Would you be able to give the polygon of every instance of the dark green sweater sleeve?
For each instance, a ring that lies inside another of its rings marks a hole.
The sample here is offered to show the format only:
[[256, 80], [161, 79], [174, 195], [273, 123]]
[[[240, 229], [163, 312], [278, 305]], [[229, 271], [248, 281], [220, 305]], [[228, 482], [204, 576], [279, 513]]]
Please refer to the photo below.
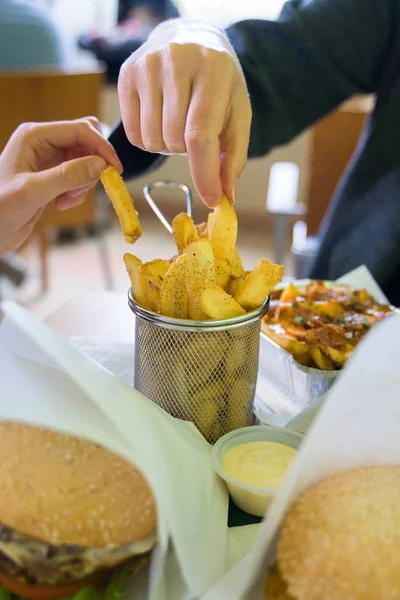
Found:
[[[278, 21], [249, 20], [240, 22], [229, 28], [227, 32], [242, 65], [252, 103], [253, 115], [249, 156], [258, 156], [268, 153], [272, 148], [291, 141], [302, 131], [353, 95], [378, 92], [380, 84], [381, 66], [387, 57], [398, 26], [397, 7], [399, 0], [291, 0], [285, 4]], [[122, 160], [127, 178], [141, 175], [159, 166], [165, 158], [139, 150], [130, 145], [120, 124], [110, 138]]]
[[252, 104], [253, 117], [249, 156], [264, 155], [274, 147], [288, 142], [351, 96], [376, 92], [379, 88], [382, 61], [386, 60], [397, 25], [397, 0], [292, 0], [286, 3], [278, 21], [261, 21], [255, 20], [239, 22], [227, 30], [230, 40], [237, 53], [245, 75]]

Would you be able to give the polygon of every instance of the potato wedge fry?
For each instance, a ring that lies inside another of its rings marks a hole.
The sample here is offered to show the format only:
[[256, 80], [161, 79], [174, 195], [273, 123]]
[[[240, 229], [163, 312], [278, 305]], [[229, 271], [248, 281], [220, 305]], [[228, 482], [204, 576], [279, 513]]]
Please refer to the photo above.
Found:
[[165, 316], [170, 317], [183, 319], [187, 319], [187, 297], [186, 282], [188, 271], [188, 257], [185, 255], [181, 255], [171, 265], [165, 276], [161, 287], [160, 298], [160, 313]]
[[282, 278], [284, 273], [284, 267], [280, 265], [276, 265], [265, 259], [259, 260], [254, 268], [246, 278], [242, 286], [240, 286], [239, 290], [234, 297], [237, 302], [244, 308], [249, 311], [254, 310], [262, 305], [272, 290]]
[[233, 206], [229, 201], [225, 195], [215, 209], [209, 225], [209, 239], [213, 247], [215, 259], [220, 260], [224, 259], [230, 261], [235, 247], [237, 235], [238, 223], [237, 216]]
[[201, 277], [207, 280], [215, 281], [215, 262], [213, 250], [211, 243], [205, 239], [193, 242], [186, 246], [183, 253], [188, 257], [188, 277]]
[[223, 259], [215, 260], [215, 265], [216, 283], [225, 290], [230, 280], [231, 270], [231, 265], [227, 260]]
[[242, 339], [238, 339], [231, 344], [227, 352], [224, 364], [226, 371], [227, 375], [231, 375], [235, 373], [244, 363], [247, 359], [248, 352], [247, 345], [246, 341]]
[[324, 370], [328, 370], [330, 371], [334, 369], [334, 367], [332, 359], [321, 351], [321, 349], [317, 346], [310, 346], [309, 351], [311, 357], [318, 368]]
[[292, 283], [290, 283], [288, 287], [283, 291], [281, 296], [280, 297], [280, 302], [285, 303], [285, 302], [289, 302], [296, 299], [299, 295], [300, 297], [300, 292], [298, 288]]
[[232, 254], [231, 261], [231, 274], [235, 276], [239, 276], [243, 274], [244, 270], [242, 262], [238, 251], [236, 247], [235, 247]]
[[201, 338], [193, 337], [182, 346], [181, 353], [181, 358], [184, 365], [188, 380], [198, 386], [198, 382], [206, 381], [212, 374], [215, 370], [220, 368], [220, 362], [223, 360], [230, 342], [229, 338], [225, 332], [215, 332], [211, 340], [206, 337]]
[[225, 401], [226, 391], [221, 383], [222, 382], [210, 381], [212, 382], [205, 383], [204, 386], [199, 389], [193, 394], [191, 403], [194, 407], [197, 404], [201, 404], [206, 401], [213, 401], [219, 410], [225, 409]]
[[192, 406], [201, 405], [201, 411], [193, 417], [194, 424], [207, 441], [214, 443], [221, 435], [221, 424], [219, 420], [219, 414], [218, 407], [213, 398], [209, 396], [209, 391], [207, 387], [196, 393], [191, 399]]
[[147, 291], [146, 295], [146, 299], [151, 311], [158, 313], [160, 308], [160, 289], [157, 288], [150, 285]]
[[240, 287], [244, 282], [247, 276], [250, 272], [251, 271], [244, 271], [242, 275], [238, 276], [236, 276], [232, 275], [229, 282], [227, 287], [227, 291], [231, 296], [235, 297], [235, 296], [238, 292]]
[[247, 380], [243, 378], [239, 378], [234, 381], [231, 389], [228, 395], [228, 410], [226, 428], [227, 432], [235, 430], [248, 425], [249, 413], [250, 411], [249, 400], [254, 390], [255, 383], [251, 383]]
[[302, 354], [294, 354], [293, 357], [298, 363], [304, 366], [312, 366], [313, 362], [311, 356], [309, 352]]
[[246, 312], [231, 296], [224, 291], [220, 286], [211, 288], [207, 288], [202, 291], [201, 298], [201, 309], [212, 319], [227, 319], [246, 314]]
[[200, 239], [208, 239], [208, 224], [205, 222], [196, 226], [197, 234]]
[[199, 240], [200, 239], [197, 233], [189, 236], [187, 241], [188, 245]]
[[172, 224], [172, 228], [176, 246], [179, 254], [182, 254], [189, 241], [197, 241], [199, 238], [196, 227], [192, 219], [185, 213], [180, 213], [173, 219]]
[[312, 308], [315, 313], [323, 316], [325, 315], [333, 318], [341, 315], [345, 312], [345, 308], [340, 302], [328, 301], [317, 302], [313, 303]]
[[[172, 408], [176, 417], [185, 420], [191, 421], [191, 410], [186, 399], [190, 397], [190, 392], [186, 376], [184, 364], [180, 357], [173, 354], [167, 350], [164, 353], [155, 369], [157, 385], [152, 398], [167, 410]], [[168, 389], [159, 385], [159, 382], [168, 377], [169, 384], [169, 388], [174, 393], [168, 394]], [[151, 376], [148, 381], [154, 381]]]
[[206, 320], [209, 318], [206, 313], [202, 310], [201, 305], [201, 294], [203, 290], [207, 287], [213, 287], [213, 282], [206, 281], [204, 278], [198, 277], [195, 277], [187, 279], [186, 284], [188, 295], [188, 318], [194, 320]]
[[142, 231], [137, 212], [134, 207], [134, 203], [122, 178], [115, 167], [109, 165], [101, 174], [100, 179], [119, 219], [125, 239], [128, 243], [133, 243], [137, 241], [141, 235]]
[[142, 261], [132, 254], [126, 253], [124, 256], [124, 260], [131, 282], [134, 299], [144, 308], [149, 310], [150, 308], [146, 297], [149, 286], [149, 281], [141, 274]]
[[164, 277], [171, 265], [170, 261], [161, 259], [157, 259], [143, 264], [140, 269], [143, 276], [154, 286], [160, 290]]
[[297, 355], [304, 354], [308, 352], [308, 346], [306, 343], [298, 341], [295, 337], [290, 335], [284, 328], [281, 324], [268, 324], [263, 321], [262, 324], [262, 331], [282, 348], [288, 352], [293, 355]]
[[327, 345], [322, 345], [321, 349], [336, 365], [343, 366], [350, 358], [353, 352], [353, 349], [350, 345], [350, 349], [343, 350], [332, 347]]

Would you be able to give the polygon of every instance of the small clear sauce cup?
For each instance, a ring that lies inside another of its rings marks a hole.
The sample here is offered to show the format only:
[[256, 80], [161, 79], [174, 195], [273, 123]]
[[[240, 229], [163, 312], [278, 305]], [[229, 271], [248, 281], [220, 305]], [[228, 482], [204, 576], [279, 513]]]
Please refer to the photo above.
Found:
[[247, 484], [233, 477], [226, 473], [223, 467], [223, 462], [225, 453], [234, 446], [255, 442], [275, 442], [289, 446], [297, 450], [300, 446], [304, 438], [304, 435], [292, 430], [283, 428], [268, 426], [252, 426], [233, 431], [225, 435], [213, 446], [212, 453], [212, 460], [213, 466], [218, 475], [225, 481], [234, 504], [244, 511], [255, 516], [263, 517], [279, 488], [273, 488], [261, 487]]

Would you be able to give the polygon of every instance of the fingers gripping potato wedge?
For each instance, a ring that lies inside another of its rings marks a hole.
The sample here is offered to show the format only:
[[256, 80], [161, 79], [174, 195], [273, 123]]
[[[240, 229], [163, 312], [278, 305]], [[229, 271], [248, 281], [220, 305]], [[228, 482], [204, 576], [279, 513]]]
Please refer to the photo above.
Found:
[[141, 267], [141, 272], [144, 277], [154, 286], [160, 290], [164, 277], [171, 265], [170, 261], [161, 259], [155, 259], [155, 260], [145, 263]]
[[282, 278], [284, 273], [284, 267], [273, 263], [262, 258], [246, 278], [243, 284], [235, 295], [234, 298], [242, 307], [249, 311], [256, 309], [262, 305], [272, 290]]
[[179, 254], [182, 254], [190, 239], [192, 241], [197, 241], [199, 238], [196, 227], [192, 219], [185, 213], [181, 213], [176, 216], [172, 222], [172, 228], [176, 246]]
[[160, 293], [160, 313], [165, 316], [183, 319], [187, 319], [187, 297], [186, 282], [188, 271], [188, 257], [185, 255], [180, 255], [171, 265], [164, 278]]
[[224, 195], [221, 202], [215, 209], [209, 225], [209, 239], [212, 245], [214, 252], [215, 260], [225, 260], [230, 261], [232, 257], [236, 242], [238, 225], [237, 216], [233, 206]]
[[106, 192], [112, 204], [119, 219], [125, 239], [128, 243], [134, 243], [141, 236], [142, 231], [137, 212], [134, 207], [134, 203], [122, 178], [115, 167], [109, 165], [101, 174], [100, 178]]
[[141, 274], [142, 261], [132, 254], [126, 253], [124, 256], [124, 260], [131, 282], [134, 299], [145, 309], [150, 309], [147, 299], [147, 292], [149, 288], [149, 281]]
[[211, 288], [207, 288], [202, 291], [201, 298], [201, 309], [212, 319], [227, 319], [246, 314], [246, 312], [231, 296], [224, 291], [220, 286]]
[[188, 259], [188, 277], [201, 277], [210, 281], [215, 281], [215, 263], [213, 249], [210, 242], [207, 240], [198, 240], [200, 241], [192, 242], [185, 247], [184, 252]]

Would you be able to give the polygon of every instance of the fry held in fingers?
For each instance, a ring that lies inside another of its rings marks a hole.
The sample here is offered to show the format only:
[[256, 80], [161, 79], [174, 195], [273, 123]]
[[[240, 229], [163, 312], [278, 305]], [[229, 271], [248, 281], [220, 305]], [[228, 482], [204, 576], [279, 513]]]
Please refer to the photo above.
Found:
[[115, 167], [110, 165], [100, 174], [101, 181], [119, 219], [126, 242], [131, 244], [136, 242], [140, 238], [142, 231], [137, 212], [134, 207], [134, 203], [122, 178]]

